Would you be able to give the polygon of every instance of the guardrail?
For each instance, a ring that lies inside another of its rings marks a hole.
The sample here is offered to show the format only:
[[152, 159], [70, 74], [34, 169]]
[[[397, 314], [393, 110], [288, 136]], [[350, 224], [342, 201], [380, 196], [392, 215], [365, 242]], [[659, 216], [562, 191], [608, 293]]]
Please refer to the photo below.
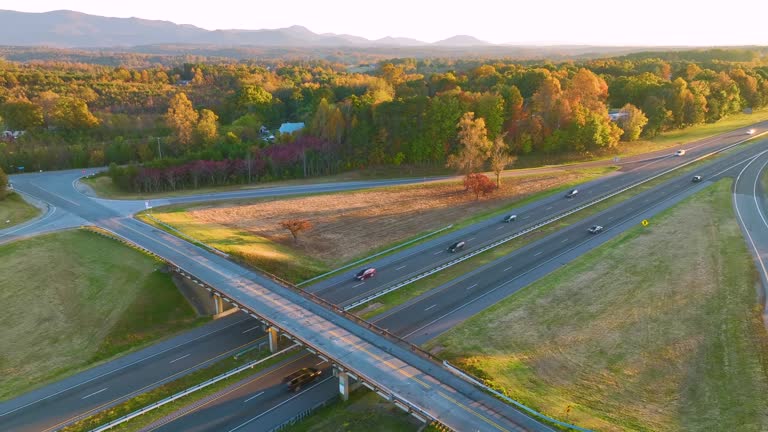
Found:
[[452, 228], [454, 224], [452, 224], [445, 227], [403, 243], [367, 257], [317, 276], [306, 280], [296, 284], [296, 286], [301, 286], [305, 284], [332, 274], [367, 261], [390, 252], [414, 243], [423, 239]]
[[292, 346], [259, 360], [255, 360], [204, 382], [177, 393], [162, 400], [149, 405], [94, 429], [90, 432], [99, 432], [107, 430], [160, 407], [211, 385], [228, 378], [254, 366], [277, 356], [299, 347], [296, 343]]
[[703, 155], [633, 184], [601, 196], [585, 204], [559, 214], [544, 221], [535, 224], [527, 228], [468, 253], [396, 284], [362, 298], [343, 307], [346, 311], [356, 308], [391, 292], [395, 291], [413, 283], [473, 257], [559, 220], [625, 192], [696, 162], [734, 147], [747, 141], [768, 133], [764, 132], [715, 151]]
[[534, 416], [565, 428], [575, 430], [582, 432], [592, 432], [591, 430], [557, 420], [526, 406], [496, 390], [488, 386], [480, 379], [454, 366], [444, 359], [443, 363], [445, 367], [458, 376], [480, 387], [505, 401]]

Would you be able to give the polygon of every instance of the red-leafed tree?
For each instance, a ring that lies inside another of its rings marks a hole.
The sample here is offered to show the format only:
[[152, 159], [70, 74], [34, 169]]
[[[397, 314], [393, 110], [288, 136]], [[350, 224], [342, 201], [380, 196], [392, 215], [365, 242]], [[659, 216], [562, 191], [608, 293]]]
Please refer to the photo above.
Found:
[[310, 221], [301, 219], [291, 219], [284, 221], [280, 222], [280, 226], [290, 232], [294, 238], [294, 242], [298, 242], [298, 235], [300, 232], [309, 230], [313, 227]]
[[464, 185], [466, 189], [475, 194], [476, 200], [479, 200], [480, 195], [485, 196], [493, 192], [497, 188], [493, 181], [484, 174], [474, 173], [469, 173], [464, 180]]

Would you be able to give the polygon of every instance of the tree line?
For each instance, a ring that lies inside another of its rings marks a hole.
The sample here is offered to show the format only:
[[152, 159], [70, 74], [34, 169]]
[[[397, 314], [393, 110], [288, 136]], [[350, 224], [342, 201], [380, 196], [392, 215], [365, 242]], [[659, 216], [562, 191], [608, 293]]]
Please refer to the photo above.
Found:
[[[488, 141], [486, 167], [492, 166], [491, 152], [511, 158], [527, 155], [598, 154], [612, 151], [621, 140], [629, 142], [670, 130], [718, 120], [746, 109], [758, 109], [768, 104], [768, 67], [747, 50], [719, 50], [717, 60], [703, 54], [651, 56], [647, 54], [575, 62], [533, 64], [501, 60], [451, 64], [409, 59], [392, 59], [358, 72], [328, 62], [286, 62], [268, 65], [241, 62], [187, 63], [174, 67], [159, 65], [145, 69], [62, 62], [21, 63], [0, 61], [0, 116], [6, 129], [27, 131], [21, 138], [0, 141], [0, 164], [6, 171], [56, 169], [115, 164], [115, 181], [127, 189], [150, 191], [319, 175], [371, 166], [407, 164], [441, 166], [452, 163], [463, 149], [458, 127], [467, 113], [483, 121]], [[261, 127], [274, 131], [283, 122], [304, 122], [307, 127], [299, 134], [267, 139]]]

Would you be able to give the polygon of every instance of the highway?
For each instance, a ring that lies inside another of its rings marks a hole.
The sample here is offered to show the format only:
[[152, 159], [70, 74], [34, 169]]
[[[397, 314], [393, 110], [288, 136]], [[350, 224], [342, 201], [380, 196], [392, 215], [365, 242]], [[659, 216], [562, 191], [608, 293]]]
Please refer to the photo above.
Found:
[[[501, 224], [497, 221], [489, 221], [467, 229], [488, 236], [483, 239], [470, 239], [464, 231], [453, 235], [454, 239], [461, 236], [469, 241], [470, 247], [465, 252], [471, 251], [473, 246], [508, 233], [507, 229], [512, 230], [518, 229], [525, 224], [524, 220], [535, 220], [580, 204], [592, 196], [600, 194], [602, 189], [606, 191], [619, 188], [623, 185], [648, 176], [718, 147], [719, 148], [744, 138], [743, 133], [735, 132], [686, 147], [689, 153], [685, 158], [659, 157], [639, 162], [626, 163], [622, 168], [625, 173], [592, 183], [596, 189], [591, 186], [582, 189], [582, 194], [572, 200], [566, 200], [559, 196], [549, 198], [525, 207], [530, 208], [530, 213], [525, 209], [519, 211], [517, 224]], [[125, 203], [108, 200], [92, 200], [98, 205], [92, 205], [82, 196], [71, 193], [71, 182], [58, 180], [49, 181], [50, 175], [27, 174], [13, 179], [14, 183], [25, 189], [69, 213], [85, 216], [81, 220], [93, 220], [112, 224], [116, 216], [123, 215], [130, 211]], [[446, 256], [444, 249], [452, 238], [443, 238], [422, 244], [415, 250], [409, 250], [383, 259], [384, 265], [375, 264], [380, 270], [379, 276], [365, 283], [375, 289], [374, 282], [380, 286], [395, 282], [396, 278], [388, 279], [388, 276], [404, 277], [405, 271], [386, 272], [387, 268], [396, 269], [395, 261], [410, 262], [415, 257], [424, 258], [422, 269], [433, 266]], [[341, 284], [334, 285], [333, 279], [326, 282], [327, 286], [316, 288], [317, 292], [328, 299], [335, 295], [339, 303], [349, 302], [360, 295], [360, 291], [349, 280], [351, 276], [346, 274], [334, 279], [341, 280]], [[390, 319], [403, 324], [404, 330], [415, 329], [428, 320], [440, 316], [437, 312], [444, 313], [451, 308], [449, 302], [444, 305], [437, 305], [427, 311], [421, 311], [415, 315], [422, 321], [408, 324], [416, 309], [410, 309], [409, 320], [389, 318], [404, 316], [392, 314], [381, 321], [386, 328]], [[478, 291], [467, 296], [466, 300], [481, 296], [484, 292], [476, 286], [469, 289]], [[73, 180], [81, 174], [78, 172], [63, 173]], [[186, 200], [208, 200], [206, 196], [182, 198]], [[429, 255], [419, 248], [433, 248], [435, 254]], [[259, 194], [266, 193], [261, 188], [247, 193]], [[118, 227], [125, 223], [140, 224], [119, 219]], [[0, 425], [4, 425], [3, 417], [0, 417]], [[418, 266], [414, 262], [413, 269], [418, 270]], [[52, 182], [61, 187], [51, 187]], [[608, 229], [610, 224], [603, 223]], [[178, 241], [169, 238], [169, 242]], [[4, 412], [0, 404], [0, 413]], [[154, 235], [161, 233], [155, 230]], [[326, 183], [323, 188], [330, 187]], [[300, 193], [308, 193], [306, 189]], [[505, 227], [498, 230], [499, 225]], [[333, 187], [347, 187], [342, 185]], [[22, 177], [25, 181], [19, 182]], [[423, 307], [429, 308], [432, 304]], [[417, 308], [422, 306], [411, 306]]]
[[[652, 216], [707, 186], [712, 182], [727, 176], [735, 177], [743, 167], [758, 155], [768, 156], [765, 150], [768, 142], [764, 142], [741, 151], [736, 150], [690, 173], [682, 174], [591, 217], [530, 244], [502, 258], [420, 296], [393, 310], [374, 318], [375, 323], [418, 344], [424, 343], [471, 316], [522, 288], [640, 222], [644, 217], [653, 220]], [[253, 407], [232, 402], [226, 412], [231, 421], [225, 427], [200, 429], [204, 430], [251, 431], [266, 430], [246, 422], [262, 420], [268, 407]], [[286, 402], [293, 405], [293, 414], [317, 403], [316, 390], [303, 401], [303, 396]], [[260, 387], [247, 384], [236, 391], [244, 398], [258, 394]], [[170, 423], [162, 430], [183, 431], [188, 424], [181, 419]], [[601, 234], [593, 235], [587, 233], [587, 227], [598, 223], [607, 229]], [[705, 180], [700, 183], [691, 183], [692, 175], [702, 175]], [[331, 398], [337, 390], [329, 387], [325, 396]], [[197, 412], [198, 418], [206, 418], [204, 408]], [[763, 233], [768, 247], [768, 236]], [[229, 429], [233, 423], [239, 425]]]

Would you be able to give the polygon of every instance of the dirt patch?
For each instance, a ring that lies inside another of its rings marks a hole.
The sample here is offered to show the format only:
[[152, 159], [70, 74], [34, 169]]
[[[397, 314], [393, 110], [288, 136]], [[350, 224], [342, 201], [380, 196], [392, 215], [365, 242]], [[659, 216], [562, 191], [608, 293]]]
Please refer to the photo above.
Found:
[[[459, 183], [439, 183], [296, 198], [245, 205], [217, 204], [188, 211], [189, 216], [201, 224], [221, 225], [256, 235], [298, 250], [302, 253], [316, 258], [330, 265], [342, 263], [376, 248], [414, 236], [420, 233], [437, 229], [474, 215], [518, 201], [532, 194], [575, 182], [583, 178], [582, 174], [570, 170], [538, 176], [509, 179], [492, 195], [478, 199], [464, 191]], [[295, 243], [289, 232], [279, 227], [279, 222], [291, 218], [311, 220], [314, 229], [300, 234], [299, 242]]]

